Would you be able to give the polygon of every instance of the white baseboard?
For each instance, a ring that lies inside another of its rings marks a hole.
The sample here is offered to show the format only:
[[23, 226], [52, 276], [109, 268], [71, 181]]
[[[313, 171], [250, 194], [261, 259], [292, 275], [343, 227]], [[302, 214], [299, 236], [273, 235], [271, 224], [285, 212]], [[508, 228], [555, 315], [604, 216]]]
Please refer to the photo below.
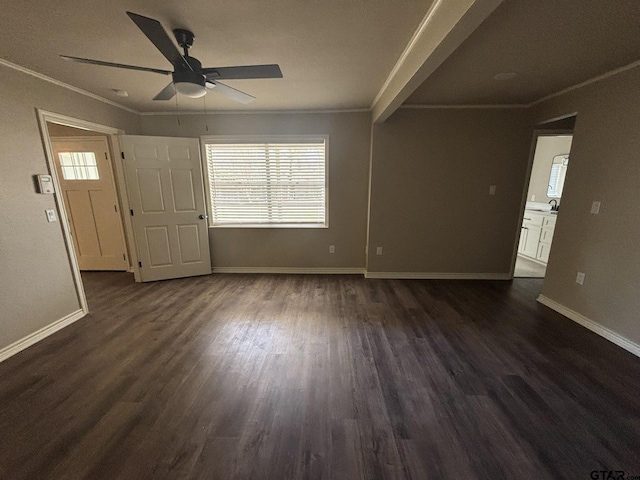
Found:
[[5, 347], [0, 350], [0, 362], [1, 362], [56, 332], [82, 318], [87, 314], [82, 310], [77, 310], [56, 321]]
[[588, 329], [637, 356], [640, 357], [640, 346], [632, 341], [605, 327], [579, 313], [572, 310], [542, 295], [538, 295], [537, 301], [542, 304], [561, 314]]
[[509, 280], [513, 277], [508, 273], [440, 273], [418, 272], [365, 272], [365, 278], [384, 279], [413, 279], [446, 280], [450, 279], [455, 280]]
[[365, 273], [365, 268], [320, 268], [310, 267], [308, 268], [302, 267], [212, 267], [212, 273], [256, 273], [279, 274], [357, 274], [361, 275]]

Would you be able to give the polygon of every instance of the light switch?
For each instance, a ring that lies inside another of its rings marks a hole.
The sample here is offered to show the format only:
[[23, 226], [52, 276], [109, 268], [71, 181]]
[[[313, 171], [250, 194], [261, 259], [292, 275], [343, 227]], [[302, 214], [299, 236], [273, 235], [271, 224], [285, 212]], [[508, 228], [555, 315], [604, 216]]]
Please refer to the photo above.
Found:
[[48, 210], [45, 210], [48, 222], [53, 222], [57, 221], [55, 210], [51, 209], [46, 209]]
[[580, 284], [578, 285], [583, 285], [585, 280], [585, 273], [581, 272], [578, 272], [576, 278], [576, 283]]
[[600, 201], [594, 201], [592, 204], [591, 210], [591, 214], [599, 214], [601, 203]]
[[383, 254], [383, 248], [381, 247], [377, 247], [376, 250], [376, 255], [380, 256], [381, 255]]
[[495, 185], [491, 185], [489, 191], [489, 195], [495, 195], [497, 186]]
[[335, 254], [335, 245], [330, 245], [329, 248], [329, 253], [331, 254]]

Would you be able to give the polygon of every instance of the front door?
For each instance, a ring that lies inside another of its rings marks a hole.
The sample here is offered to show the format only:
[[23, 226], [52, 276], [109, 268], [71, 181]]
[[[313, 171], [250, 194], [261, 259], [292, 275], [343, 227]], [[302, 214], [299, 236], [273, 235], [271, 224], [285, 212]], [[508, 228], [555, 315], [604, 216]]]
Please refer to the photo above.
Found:
[[135, 240], [140, 262], [139, 267], [141, 282], [210, 274], [211, 266], [202, 169], [198, 139], [165, 137], [131, 136], [121, 136], [127, 189], [130, 203]]
[[80, 270], [128, 270], [123, 230], [118, 206], [110, 156], [106, 137], [61, 137], [51, 138], [57, 172], [60, 183]]

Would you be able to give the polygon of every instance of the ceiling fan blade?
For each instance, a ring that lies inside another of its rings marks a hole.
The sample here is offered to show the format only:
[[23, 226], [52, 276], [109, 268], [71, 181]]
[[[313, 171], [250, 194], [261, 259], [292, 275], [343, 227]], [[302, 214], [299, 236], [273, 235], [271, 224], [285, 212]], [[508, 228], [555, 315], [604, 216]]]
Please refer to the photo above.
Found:
[[278, 64], [269, 64], [267, 65], [234, 66], [230, 67], [219, 67], [203, 68], [202, 73], [212, 80], [223, 79], [247, 79], [270, 78], [282, 78], [283, 75]]
[[172, 73], [171, 71], [164, 70], [146, 67], [136, 66], [131, 65], [108, 62], [97, 60], [68, 56], [64, 55], [60, 55], [61, 58], [81, 63], [112, 67], [134, 70], [152, 72], [166, 75]]
[[180, 53], [176, 46], [166, 32], [160, 22], [156, 20], [136, 14], [128, 11], [127, 14], [163, 55], [177, 68], [192, 70], [192, 68]]
[[217, 81], [209, 80], [206, 83], [206, 88], [215, 92], [220, 93], [228, 98], [243, 104], [247, 104], [255, 100], [255, 97], [226, 85]]
[[175, 96], [176, 92], [173, 82], [171, 82], [152, 99], [155, 100], [169, 100]]

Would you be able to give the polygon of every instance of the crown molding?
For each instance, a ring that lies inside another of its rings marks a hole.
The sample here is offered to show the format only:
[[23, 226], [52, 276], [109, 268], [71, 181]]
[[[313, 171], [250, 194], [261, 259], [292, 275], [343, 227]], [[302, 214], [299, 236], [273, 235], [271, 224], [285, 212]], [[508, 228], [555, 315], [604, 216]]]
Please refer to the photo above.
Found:
[[403, 104], [398, 108], [405, 109], [505, 109], [524, 108], [528, 108], [530, 105], [522, 104], [477, 104], [455, 105], [432, 105], [410, 104]]
[[[323, 114], [346, 113], [371, 113], [371, 108], [355, 108], [353, 109], [333, 109], [301, 110], [258, 110], [254, 111], [250, 110], [239, 110], [235, 111], [227, 110], [217, 111], [208, 109], [206, 115], [241, 115], [247, 114], [254, 115], [269, 115], [280, 114], [284, 115], [289, 114]], [[137, 114], [143, 116], [170, 116], [201, 115], [205, 115], [205, 111], [162, 111], [158, 112], [142, 112]]]
[[141, 113], [137, 111], [105, 98], [87, 91], [71, 85], [45, 75], [0, 58], [0, 65], [2, 65], [9, 68], [45, 81], [74, 92], [91, 98], [132, 113], [139, 115]]
[[639, 60], [592, 78], [569, 87], [541, 98], [529, 104], [528, 107], [531, 107], [556, 97], [563, 95], [572, 91], [606, 79], [634, 68], [640, 66], [640, 60]]
[[[476, 104], [454, 105], [438, 105], [404, 104], [398, 108], [403, 109], [507, 109], [530, 108], [551, 99], [598, 82], [640, 66], [640, 60], [589, 79], [538, 99], [528, 104]], [[34, 77], [131, 113], [143, 116], [151, 116], [204, 115], [203, 111], [178, 111], [140, 112], [108, 99], [42, 74], [4, 59], [0, 58], [0, 65]], [[206, 114], [219, 115], [241, 115], [310, 114], [361, 113], [372, 113], [372, 107], [364, 108], [336, 109], [294, 110], [242, 110], [238, 111], [224, 110], [220, 111], [210, 110]], [[402, 62], [400, 59], [393, 70], [398, 69]], [[376, 98], [380, 96], [380, 92]]]

